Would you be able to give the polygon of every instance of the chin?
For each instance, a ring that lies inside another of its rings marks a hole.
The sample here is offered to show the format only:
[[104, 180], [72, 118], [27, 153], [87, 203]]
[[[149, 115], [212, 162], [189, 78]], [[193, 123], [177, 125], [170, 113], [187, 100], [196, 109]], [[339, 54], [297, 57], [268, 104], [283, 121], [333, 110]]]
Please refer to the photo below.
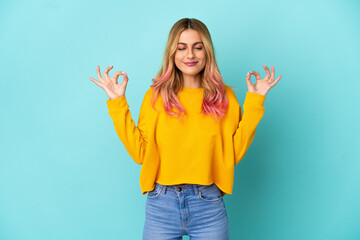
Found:
[[188, 72], [184, 71], [186, 72], [183, 71], [182, 73], [189, 76], [195, 76], [201, 73], [201, 71], [193, 72]]
[[190, 70], [186, 68], [186, 69], [183, 68], [179, 70], [183, 71], [182, 72], [188, 75], [196, 75], [200, 73], [202, 73], [200, 72], [204, 69], [198, 69], [200, 68], [194, 69], [190, 69]]

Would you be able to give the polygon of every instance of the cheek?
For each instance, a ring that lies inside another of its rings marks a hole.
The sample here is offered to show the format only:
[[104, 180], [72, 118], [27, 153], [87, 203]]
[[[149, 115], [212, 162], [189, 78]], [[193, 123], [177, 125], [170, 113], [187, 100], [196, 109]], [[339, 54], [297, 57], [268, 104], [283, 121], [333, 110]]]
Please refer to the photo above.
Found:
[[206, 58], [206, 54], [204, 53], [201, 57], [202, 61], [202, 65], [205, 65], [207, 60]]
[[179, 56], [176, 54], [174, 57], [175, 64], [176, 63], [180, 62], [179, 61]]
[[206, 53], [205, 52], [201, 52], [199, 56], [199, 57], [204, 63], [206, 60]]
[[175, 55], [175, 61], [179, 62], [179, 60], [180, 62], [182, 58], [181, 54], [177, 53]]

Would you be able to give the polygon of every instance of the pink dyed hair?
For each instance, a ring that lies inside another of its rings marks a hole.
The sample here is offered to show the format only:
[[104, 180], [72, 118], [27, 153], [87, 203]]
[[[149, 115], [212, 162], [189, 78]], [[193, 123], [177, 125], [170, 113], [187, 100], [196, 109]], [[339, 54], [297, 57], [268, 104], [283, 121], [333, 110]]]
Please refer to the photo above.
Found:
[[[212, 115], [216, 119], [224, 117], [228, 107], [228, 100], [225, 91], [225, 86], [215, 59], [214, 49], [209, 31], [204, 23], [196, 19], [183, 18], [176, 22], [171, 29], [168, 38], [163, 59], [163, 63], [161, 68], [152, 81], [153, 93], [155, 93], [155, 97], [152, 101], [153, 108], [159, 93], [161, 94], [164, 108], [167, 114], [173, 115], [177, 115], [179, 120], [186, 111], [181, 104], [177, 96], [183, 85], [182, 73], [176, 66], [174, 62], [174, 58], [180, 34], [185, 30], [190, 28], [196, 30], [199, 34], [203, 42], [206, 53], [206, 64], [204, 69], [200, 72], [201, 76], [201, 84], [204, 91], [204, 96], [201, 109], [203, 114]], [[173, 111], [173, 108], [177, 109], [177, 113]]]

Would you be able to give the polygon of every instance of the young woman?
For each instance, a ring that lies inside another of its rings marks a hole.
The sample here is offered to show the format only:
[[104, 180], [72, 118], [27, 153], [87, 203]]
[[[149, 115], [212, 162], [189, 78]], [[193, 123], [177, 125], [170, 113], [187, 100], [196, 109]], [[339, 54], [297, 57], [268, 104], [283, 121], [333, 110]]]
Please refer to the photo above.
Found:
[[[281, 75], [275, 80], [274, 66], [271, 71], [264, 65], [267, 76], [261, 80], [259, 73], [254, 71], [248, 72], [246, 79], [248, 89], [244, 104], [244, 115], [232, 89], [224, 83], [216, 62], [210, 33], [204, 23], [196, 19], [185, 18], [176, 22], [170, 31], [165, 51], [162, 67], [146, 92], [142, 102], [137, 127], [133, 121], [125, 95], [128, 78], [126, 72], [116, 72], [112, 78], [108, 75], [113, 66], [106, 68], [103, 78], [97, 65], [97, 72], [99, 80], [89, 79], [104, 89], [109, 98], [106, 102], [117, 133], [129, 154], [135, 162], [141, 165], [140, 186], [143, 194], [147, 194], [145, 223], [143, 230], [143, 239], [182, 239], [183, 234], [195, 239], [229, 239], [228, 219], [223, 196], [232, 193], [234, 168], [242, 159], [253, 140], [257, 126], [264, 113], [264, 101], [268, 92], [280, 80]], [[251, 75], [255, 75], [256, 83], [252, 84], [250, 79]], [[122, 83], [118, 84], [118, 75], [123, 75]]]

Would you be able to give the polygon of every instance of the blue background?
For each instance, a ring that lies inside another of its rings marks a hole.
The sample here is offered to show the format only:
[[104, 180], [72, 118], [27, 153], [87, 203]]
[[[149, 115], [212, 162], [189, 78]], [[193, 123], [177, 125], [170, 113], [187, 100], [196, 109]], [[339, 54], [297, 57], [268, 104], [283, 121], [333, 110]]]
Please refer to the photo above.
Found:
[[242, 107], [247, 89], [245, 79], [247, 71], [255, 70], [266, 76], [262, 65], [275, 66], [275, 75], [284, 75], [276, 86], [270, 90], [265, 101], [265, 114], [258, 127], [254, 141], [241, 163], [236, 166], [233, 194], [224, 197], [229, 217], [231, 239], [262, 240], [323, 240], [360, 240], [359, 107], [360, 5], [358, 1], [287, 1], [283, 0], [231, 1], [68, 1], [4, 1], [0, 2], [1, 117], [0, 122], [0, 240], [28, 239], [45, 240], [141, 239], [145, 215], [146, 195], [142, 195], [139, 184], [140, 166], [131, 159], [116, 133], [106, 105], [107, 95], [89, 77], [97, 78], [96, 66], [100, 65], [101, 73], [107, 66], [114, 65], [111, 75], [116, 71], [126, 71], [129, 77], [126, 93], [133, 119], [137, 123], [141, 101], [153, 78], [160, 67], [169, 30], [176, 21], [184, 17], [197, 18], [206, 24], [212, 36], [218, 63], [226, 84], [237, 87], [236, 95]]

